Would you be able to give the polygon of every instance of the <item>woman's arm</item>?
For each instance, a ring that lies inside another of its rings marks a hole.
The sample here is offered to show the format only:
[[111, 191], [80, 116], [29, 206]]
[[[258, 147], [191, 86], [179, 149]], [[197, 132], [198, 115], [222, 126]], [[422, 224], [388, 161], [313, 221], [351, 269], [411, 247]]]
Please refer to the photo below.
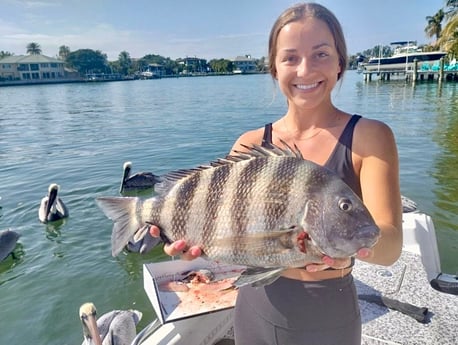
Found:
[[362, 119], [360, 126], [355, 132], [354, 145], [354, 153], [360, 157], [360, 179], [363, 201], [381, 230], [381, 237], [372, 250], [371, 255], [361, 259], [368, 262], [383, 265], [391, 265], [400, 257], [402, 246], [402, 207], [399, 178], [399, 165], [397, 149], [393, 133], [388, 126], [378, 121]]

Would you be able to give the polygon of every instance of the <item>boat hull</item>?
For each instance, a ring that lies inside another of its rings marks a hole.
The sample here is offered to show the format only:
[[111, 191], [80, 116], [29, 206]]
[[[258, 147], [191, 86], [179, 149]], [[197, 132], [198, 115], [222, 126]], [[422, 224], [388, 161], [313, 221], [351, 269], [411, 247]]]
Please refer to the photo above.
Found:
[[403, 55], [390, 57], [380, 58], [372, 58], [366, 63], [362, 65], [365, 71], [381, 71], [412, 70], [414, 65], [415, 60], [418, 62], [419, 66], [424, 63], [427, 63], [431, 66], [435, 64], [439, 63], [440, 59], [447, 54], [443, 52], [428, 52], [430, 53], [415, 54]]

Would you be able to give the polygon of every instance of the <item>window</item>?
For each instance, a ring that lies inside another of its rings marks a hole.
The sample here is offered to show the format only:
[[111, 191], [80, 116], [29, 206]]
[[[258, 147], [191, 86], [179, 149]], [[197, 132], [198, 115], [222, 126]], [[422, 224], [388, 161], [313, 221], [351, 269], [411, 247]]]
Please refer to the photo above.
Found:
[[38, 71], [39, 69], [39, 64], [30, 64], [30, 70], [33, 71]]
[[18, 67], [18, 71], [29, 71], [29, 65], [27, 64], [19, 64]]

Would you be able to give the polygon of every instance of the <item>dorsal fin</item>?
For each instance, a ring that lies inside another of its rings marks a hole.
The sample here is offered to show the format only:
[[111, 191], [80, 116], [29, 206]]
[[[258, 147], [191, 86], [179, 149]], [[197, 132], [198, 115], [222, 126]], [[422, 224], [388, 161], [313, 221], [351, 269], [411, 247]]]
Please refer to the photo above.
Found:
[[280, 139], [280, 140], [284, 147], [280, 147], [274, 144], [269, 143], [267, 147], [256, 144], [250, 146], [242, 144], [240, 145], [249, 150], [247, 152], [235, 151], [237, 155], [241, 155], [245, 157], [247, 156], [246, 160], [247, 159], [254, 157], [282, 156], [290, 157], [294, 157], [302, 159], [304, 158], [296, 145], [295, 144], [293, 148], [284, 141]]
[[171, 171], [160, 177], [162, 182], [156, 185], [155, 190], [160, 193], [164, 192], [173, 186], [175, 182], [194, 174], [200, 171], [204, 170], [232, 164], [242, 161], [262, 157], [294, 157], [299, 159], [303, 159], [302, 155], [297, 146], [291, 147], [285, 141], [280, 140], [284, 147], [280, 147], [271, 143], [266, 147], [256, 144], [252, 144], [251, 146], [240, 144], [248, 151], [234, 151], [236, 154], [231, 154], [223, 158], [219, 158], [211, 162], [207, 165], [202, 165], [194, 168]]

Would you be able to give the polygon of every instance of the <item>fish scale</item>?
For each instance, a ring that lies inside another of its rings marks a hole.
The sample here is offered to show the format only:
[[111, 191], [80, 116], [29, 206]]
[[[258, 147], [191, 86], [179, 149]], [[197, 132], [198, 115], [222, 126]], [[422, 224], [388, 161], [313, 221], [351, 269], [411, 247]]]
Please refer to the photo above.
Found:
[[[198, 245], [209, 259], [249, 267], [244, 274], [250, 283], [269, 283], [281, 274], [282, 270], [292, 267], [301, 267], [312, 262], [320, 262], [323, 255], [339, 258], [352, 256], [361, 248], [371, 248], [379, 238], [379, 230], [370, 214], [358, 196], [333, 172], [310, 161], [304, 160], [297, 148], [293, 149], [284, 143], [284, 147], [274, 146], [267, 148], [255, 145], [242, 152], [193, 169], [175, 171], [162, 176], [154, 197], [145, 200], [129, 197], [99, 197], [96, 201], [106, 215], [114, 221], [112, 240], [112, 254], [117, 255], [133, 235], [146, 224], [155, 224], [161, 228], [161, 236], [171, 242], [183, 238], [189, 246]], [[307, 239], [302, 247], [297, 243], [300, 236]]]

